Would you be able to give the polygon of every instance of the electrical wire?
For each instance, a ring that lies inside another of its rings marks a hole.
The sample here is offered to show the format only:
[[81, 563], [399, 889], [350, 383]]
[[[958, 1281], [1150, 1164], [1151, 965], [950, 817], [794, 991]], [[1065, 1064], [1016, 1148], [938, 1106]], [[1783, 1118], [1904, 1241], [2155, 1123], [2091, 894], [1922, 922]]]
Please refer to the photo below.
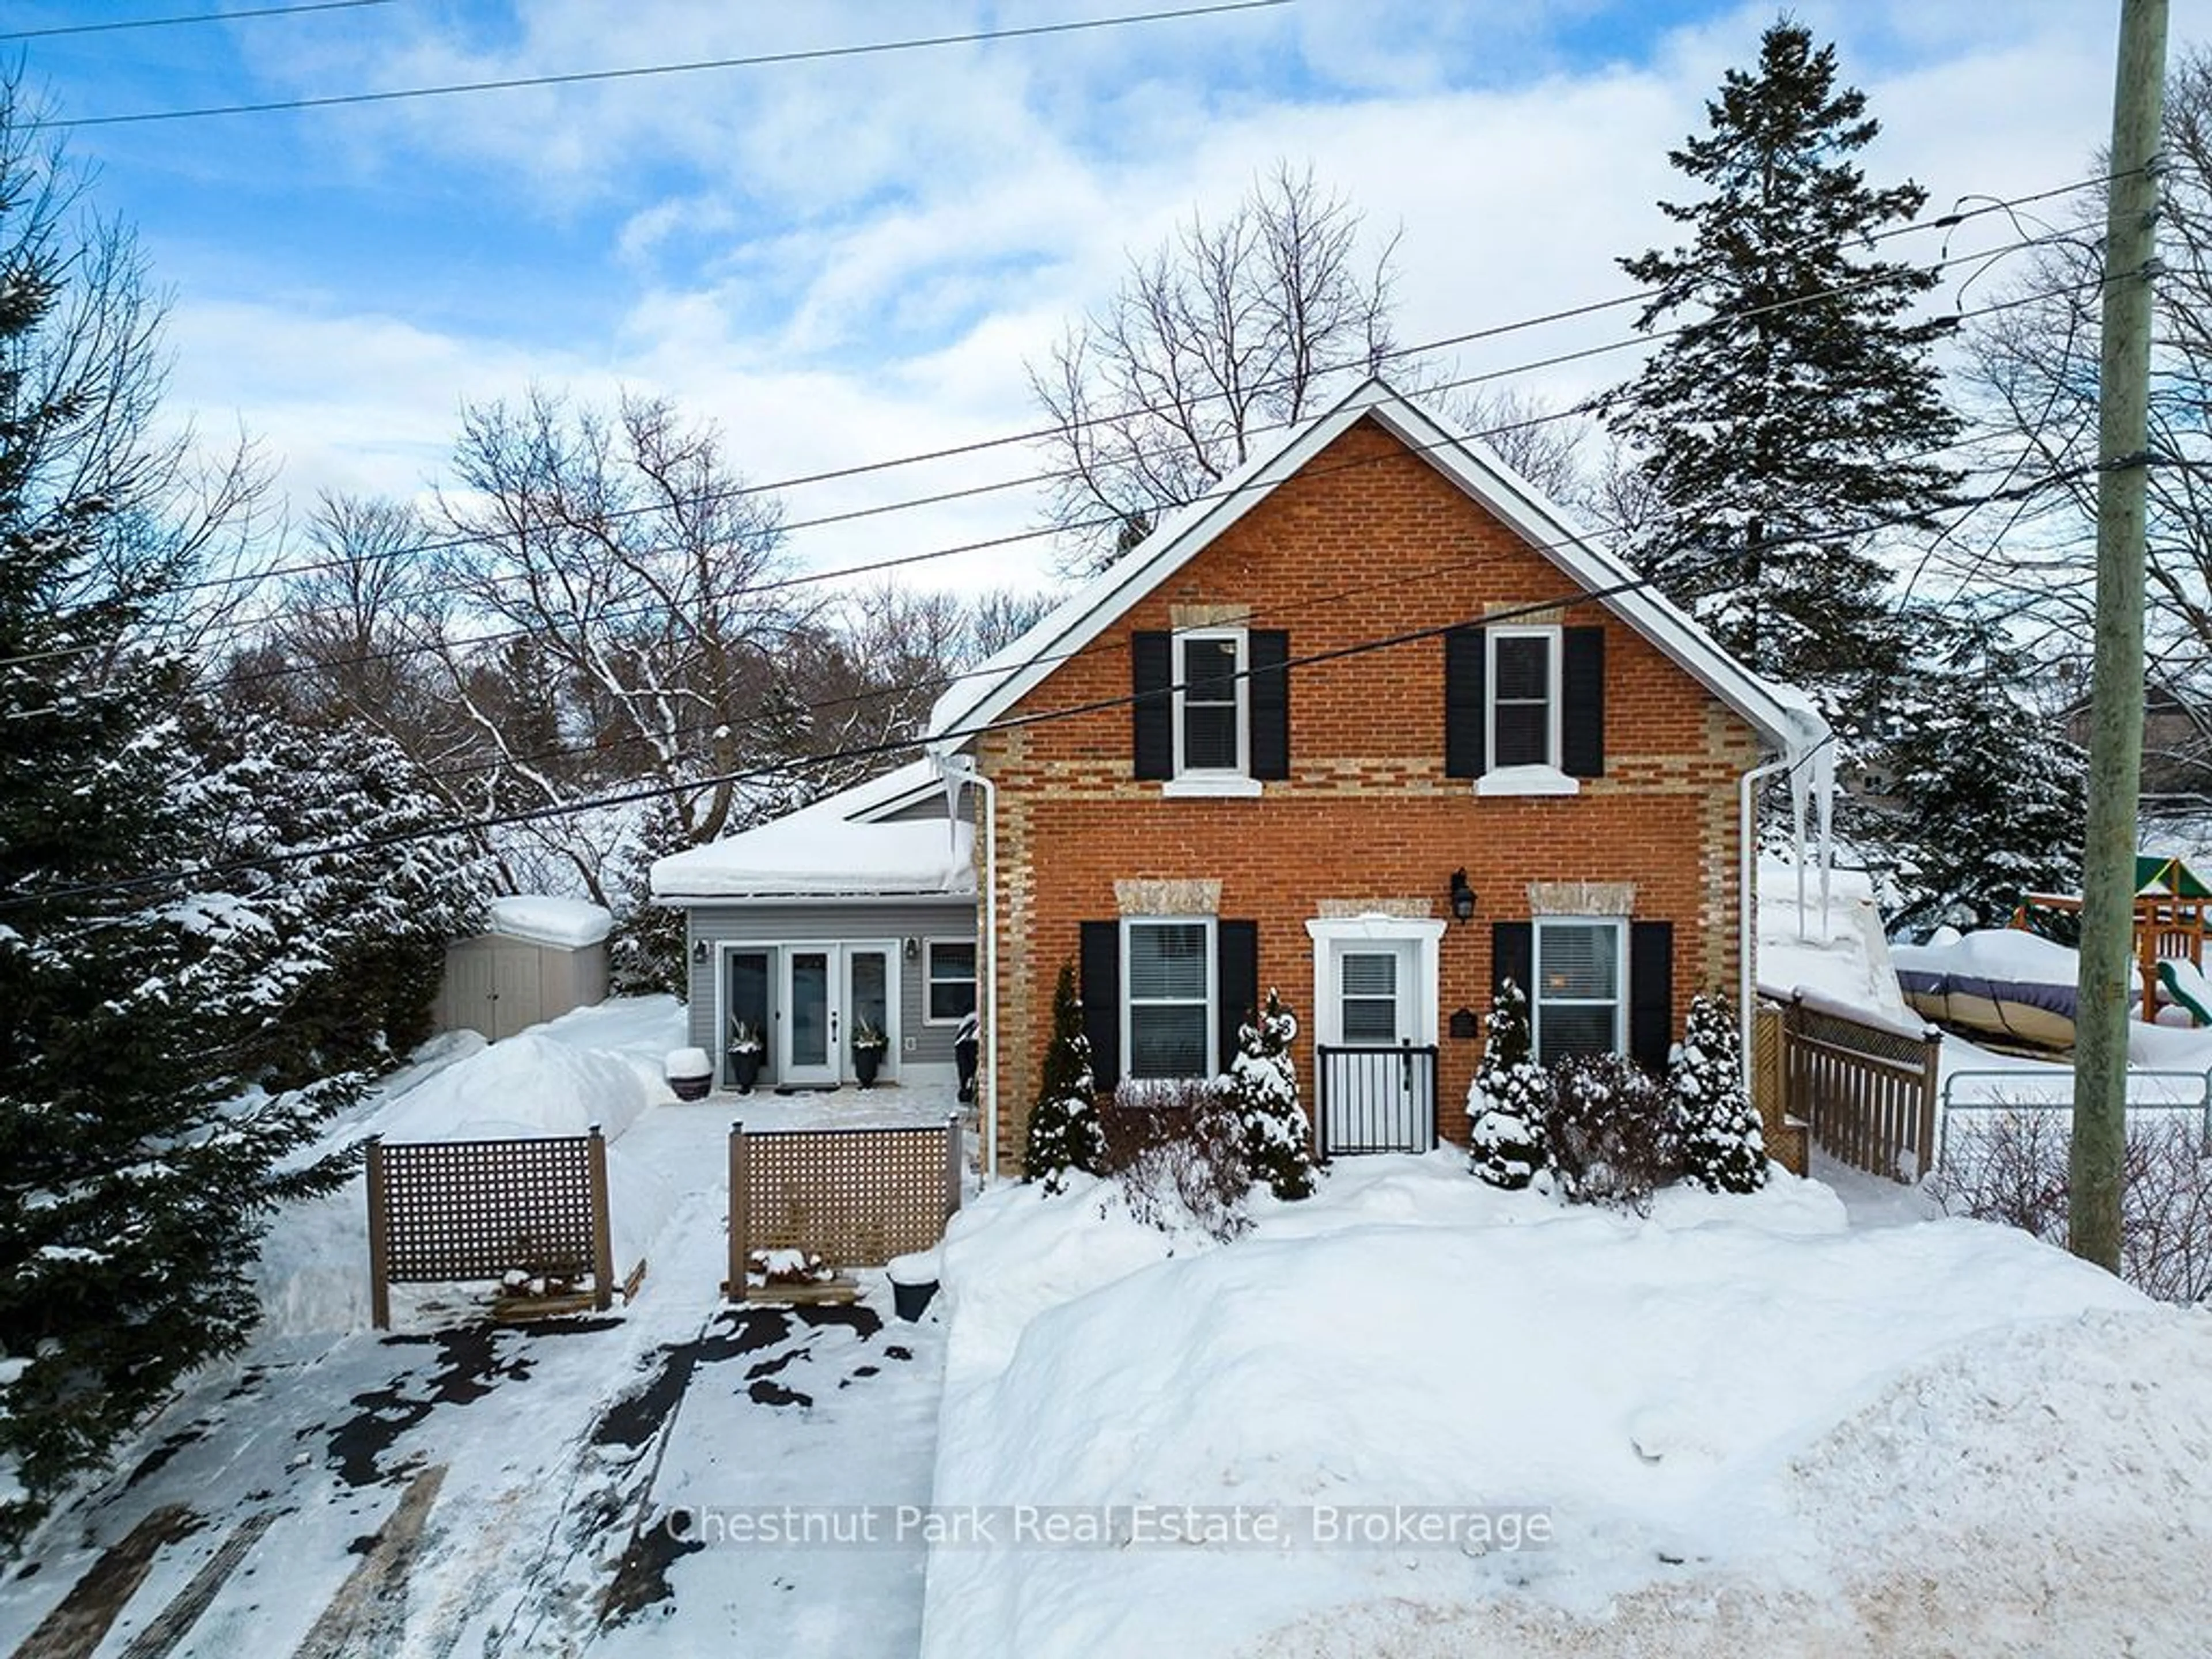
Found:
[[0, 41], [23, 40], [210, 23], [220, 23], [368, 8], [393, 3], [393, 0], [313, 0], [310, 3], [270, 6], [227, 12], [191, 14], [155, 18], [56, 26], [29, 29], [0, 31]]
[[[395, 846], [569, 817], [718, 789], [791, 778], [816, 769], [911, 751], [917, 741], [908, 736], [669, 783], [647, 785], [586, 798], [450, 821], [435, 826], [218, 862], [30, 893], [0, 896], [0, 912], [76, 898], [174, 886], [243, 871], [259, 872], [315, 859], [349, 856]], [[1607, 599], [1655, 587], [1656, 577], [1638, 575], [1597, 586], [1579, 586], [1523, 605], [1401, 631], [1287, 659], [1280, 672], [1337, 662], [1445, 635], [1468, 625], [1494, 625], [1559, 610], [1562, 605]], [[930, 732], [932, 744], [966, 744], [979, 737], [1085, 716], [1131, 705], [1139, 695], [1133, 691]], [[1788, 537], [1790, 543], [1863, 535], [1870, 526], [1819, 535]], [[1560, 550], [1580, 541], [1536, 545], [1534, 551]], [[1925, 516], [1911, 514], [1890, 520], [1906, 523]], [[1392, 578], [1389, 586], [1414, 580], [1416, 577]], [[1382, 460], [1395, 460], [1401, 451], [1395, 450]], [[1249, 668], [1231, 677], [1249, 678]]]
[[[1109, 513], [1089, 520], [1046, 526], [914, 554], [890, 556], [858, 565], [781, 578], [757, 585], [748, 592], [770, 592], [864, 576], [1036, 539], [1055, 538], [1082, 530], [1111, 529], [1121, 520]], [[1706, 320], [1623, 337], [1458, 378], [1432, 390], [1454, 390], [1534, 372], [1664, 340], [1691, 328], [1711, 328], [1716, 319]], [[1074, 475], [1071, 469], [1058, 472], [979, 484], [853, 509], [778, 526], [779, 532], [825, 526], [930, 505], [941, 505]], [[318, 574], [413, 556], [462, 550], [483, 545], [491, 538], [478, 535], [369, 550], [356, 560], [340, 559], [289, 568], [286, 574]], [[1741, 321], [1821, 301], [1848, 293], [1863, 284], [1850, 283], [1726, 314], [1726, 320]], [[1972, 320], [2076, 290], [2069, 287], [2013, 296], [1954, 316], [1956, 322]], [[170, 596], [270, 579], [279, 572], [264, 571], [250, 574], [206, 579], [169, 590]], [[1581, 407], [1571, 407], [1500, 425], [1476, 436], [1486, 437], [1583, 415]], [[85, 645], [0, 658], [1, 668], [87, 653], [96, 647]], [[680, 506], [699, 505], [757, 495], [782, 485], [745, 485], [687, 498]], [[411, 597], [484, 593], [483, 584], [464, 582], [415, 589]], [[202, 638], [264, 630], [261, 619], [246, 618], [204, 631]], [[1587, 311], [1589, 307], [1504, 325], [1477, 333], [1504, 332]], [[638, 508], [618, 509], [604, 516], [611, 520], [671, 510], [672, 502], [657, 501]], [[661, 607], [655, 602], [592, 619], [602, 623], [650, 615]], [[480, 636], [482, 642], [501, 642], [538, 631], [529, 629]], [[634, 549], [635, 557], [686, 550], [682, 545]], [[573, 526], [552, 522], [526, 526], [526, 531], [555, 533]], [[264, 676], [315, 672], [313, 664], [262, 672]], [[1252, 429], [1251, 436], [1271, 435], [1294, 423], [1280, 422]], [[533, 574], [526, 571], [497, 580], [527, 581]], [[994, 447], [1010, 441], [1000, 439], [968, 447], [972, 449]], [[2011, 251], [2022, 251], [2040, 245], [2033, 240], [2015, 245]], [[400, 652], [438, 649], [437, 645], [396, 648]], [[850, 469], [854, 472], [903, 462], [893, 462]], [[841, 472], [813, 475], [817, 478], [848, 475]], [[1475, 337], [1473, 334], [1451, 337], [1455, 341]], [[1629, 302], [1626, 299], [1601, 303], [1608, 305]], [[496, 608], [497, 599], [483, 601]]]
[[19, 122], [18, 130], [84, 129], [359, 106], [529, 88], [630, 81], [665, 76], [819, 61], [1056, 35], [1281, 8], [1297, 0], [1222, 0], [1216, 3], [1127, 15], [757, 54], [734, 58], [498, 79], [428, 87], [70, 118], [57, 118]]

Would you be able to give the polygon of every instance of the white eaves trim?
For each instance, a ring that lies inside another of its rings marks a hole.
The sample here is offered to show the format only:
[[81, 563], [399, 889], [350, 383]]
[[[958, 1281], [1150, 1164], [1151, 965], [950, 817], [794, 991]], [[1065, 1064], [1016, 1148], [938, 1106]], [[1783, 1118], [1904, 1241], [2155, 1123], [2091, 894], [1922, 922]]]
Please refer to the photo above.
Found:
[[[1198, 500], [1173, 514], [1152, 535], [937, 701], [925, 744], [936, 757], [957, 752], [1045, 680], [1067, 657], [1085, 647], [1364, 417], [1374, 419], [1729, 706], [1795, 766], [1828, 741], [1827, 723], [1808, 698], [1753, 673], [1721, 647], [1699, 623], [1674, 605], [1503, 462], [1446, 428], [1379, 379], [1369, 379], [1327, 411], [1291, 431]], [[1439, 616], [1437, 626], [1482, 619]]]

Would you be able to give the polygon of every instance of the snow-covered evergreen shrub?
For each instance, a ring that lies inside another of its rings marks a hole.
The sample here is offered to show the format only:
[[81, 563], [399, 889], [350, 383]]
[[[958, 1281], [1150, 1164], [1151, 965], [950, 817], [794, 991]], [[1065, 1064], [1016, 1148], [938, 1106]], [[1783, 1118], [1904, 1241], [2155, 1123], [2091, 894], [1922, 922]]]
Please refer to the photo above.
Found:
[[1715, 1192], [1750, 1193], [1765, 1185], [1769, 1173], [1761, 1121], [1743, 1086], [1740, 1037], [1736, 1020], [1726, 1000], [1710, 993], [1699, 993], [1692, 1002], [1682, 1042], [1669, 1068], [1668, 1087], [1680, 1130], [1684, 1177]]
[[1242, 1120], [1218, 1082], [1194, 1080], [1122, 1083], [1106, 1116], [1107, 1164], [1134, 1217], [1169, 1234], [1193, 1229], [1225, 1243], [1250, 1229], [1247, 1202], [1254, 1180]]
[[1029, 1117], [1023, 1179], [1042, 1183], [1048, 1194], [1063, 1190], [1067, 1170], [1099, 1174], [1106, 1170], [1106, 1146], [1096, 1103], [1097, 1086], [1072, 964], [1064, 963], [1058, 975], [1053, 1006], [1053, 1034], [1044, 1058], [1038, 1096]]
[[1310, 1122], [1299, 1103], [1295, 1065], [1289, 1050], [1299, 1030], [1297, 1019], [1272, 988], [1255, 1022], [1240, 1027], [1239, 1051], [1218, 1085], [1227, 1107], [1238, 1121], [1247, 1164], [1253, 1180], [1265, 1182], [1278, 1199], [1299, 1200], [1311, 1195], [1315, 1184]]
[[1551, 1158], [1563, 1194], [1571, 1202], [1601, 1204], [1647, 1213], [1652, 1193], [1680, 1176], [1680, 1141], [1670, 1103], [1659, 1086], [1627, 1058], [1609, 1053], [1564, 1059], [1552, 1068], [1552, 1099], [1546, 1127]]
[[1519, 987], [1508, 978], [1494, 994], [1488, 1020], [1485, 1051], [1468, 1096], [1471, 1163], [1474, 1172], [1490, 1183], [1508, 1189], [1525, 1188], [1547, 1164], [1546, 1123], [1552, 1087], [1549, 1074], [1534, 1061], [1526, 997]]

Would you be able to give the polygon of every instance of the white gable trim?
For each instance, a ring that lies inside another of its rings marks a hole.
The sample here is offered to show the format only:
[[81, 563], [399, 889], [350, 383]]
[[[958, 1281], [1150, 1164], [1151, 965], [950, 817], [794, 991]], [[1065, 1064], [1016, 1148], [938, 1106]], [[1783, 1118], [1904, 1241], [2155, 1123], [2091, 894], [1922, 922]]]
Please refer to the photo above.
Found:
[[1719, 647], [1703, 627], [1643, 582], [1632, 568], [1568, 523], [1563, 512], [1499, 461], [1480, 454], [1377, 378], [1370, 380], [1164, 523], [1152, 535], [938, 701], [926, 744], [935, 757], [957, 753], [1050, 676], [1066, 658], [1085, 647], [1358, 422], [1370, 416], [1745, 719], [1770, 745], [1796, 762], [1827, 738], [1827, 725], [1808, 701], [1753, 673]]

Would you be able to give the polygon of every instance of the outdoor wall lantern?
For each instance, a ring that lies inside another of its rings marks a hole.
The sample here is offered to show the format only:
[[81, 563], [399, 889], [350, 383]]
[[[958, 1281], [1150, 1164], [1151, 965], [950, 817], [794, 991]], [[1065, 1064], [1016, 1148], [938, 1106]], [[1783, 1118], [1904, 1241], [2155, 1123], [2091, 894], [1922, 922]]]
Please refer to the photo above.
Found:
[[1476, 906], [1476, 896], [1468, 883], [1466, 870], [1462, 867], [1453, 873], [1450, 888], [1450, 900], [1452, 913], [1458, 921], [1465, 922], [1472, 920]]
[[921, 953], [921, 943], [917, 936], [907, 936], [903, 942], [903, 953], [906, 960], [911, 962], [918, 960]]
[[705, 939], [702, 938], [695, 941], [692, 951], [692, 957], [695, 963], [704, 964], [708, 961], [708, 945]]

